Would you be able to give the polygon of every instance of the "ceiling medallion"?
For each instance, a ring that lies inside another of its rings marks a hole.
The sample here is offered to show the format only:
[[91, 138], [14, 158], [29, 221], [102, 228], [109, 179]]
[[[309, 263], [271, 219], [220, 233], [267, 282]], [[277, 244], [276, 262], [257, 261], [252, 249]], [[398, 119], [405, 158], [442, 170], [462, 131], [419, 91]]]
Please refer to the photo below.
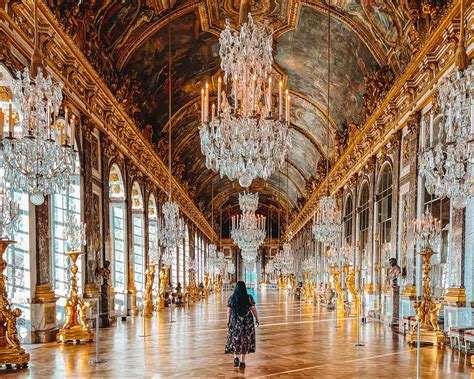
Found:
[[[239, 32], [232, 32], [229, 21], [220, 36], [220, 47], [221, 67], [225, 76], [218, 78], [217, 105], [213, 103], [210, 111], [209, 83], [201, 92], [201, 125], [200, 129], [201, 151], [205, 155], [207, 168], [220, 173], [221, 177], [227, 176], [231, 180], [237, 179], [242, 187], [249, 187], [255, 178], [260, 177], [266, 180], [282, 166], [292, 145], [290, 129], [290, 98], [281, 80], [278, 85], [278, 105], [273, 102], [273, 85], [271, 76], [273, 59], [272, 51], [273, 33], [266, 21], [263, 25], [255, 24], [249, 12], [247, 22], [242, 24]], [[222, 86], [222, 81], [229, 89], [229, 100]]]

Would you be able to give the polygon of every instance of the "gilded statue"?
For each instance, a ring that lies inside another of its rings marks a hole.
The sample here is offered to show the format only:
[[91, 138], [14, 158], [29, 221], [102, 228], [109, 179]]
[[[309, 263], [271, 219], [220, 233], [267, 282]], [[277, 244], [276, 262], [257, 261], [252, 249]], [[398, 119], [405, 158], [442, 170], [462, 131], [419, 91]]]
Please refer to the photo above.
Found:
[[143, 297], [143, 307], [142, 314], [145, 316], [150, 316], [153, 311], [153, 286], [155, 278], [155, 265], [151, 264], [145, 271], [145, 289]]
[[351, 310], [354, 314], [359, 315], [361, 302], [359, 294], [356, 287], [355, 278], [356, 272], [354, 269], [350, 269], [347, 265], [346, 274], [346, 279], [345, 281], [348, 292], [352, 295], [354, 308], [355, 309]]
[[338, 270], [336, 265], [332, 265], [334, 266], [331, 266], [335, 290], [337, 294], [337, 311], [340, 312], [344, 312], [344, 295], [342, 286], [340, 273]]
[[22, 312], [20, 309], [16, 308], [8, 314], [6, 315], [7, 325], [7, 338], [10, 343], [8, 346], [9, 349], [19, 349], [21, 346], [18, 336], [18, 331], [16, 326], [17, 318], [21, 316]]
[[79, 316], [80, 326], [85, 329], [89, 329], [89, 327], [87, 323], [87, 309], [91, 307], [91, 302], [87, 301], [82, 301], [79, 307]]
[[204, 289], [207, 294], [209, 292], [211, 283], [210, 282], [209, 273], [207, 272], [205, 272], [204, 277]]

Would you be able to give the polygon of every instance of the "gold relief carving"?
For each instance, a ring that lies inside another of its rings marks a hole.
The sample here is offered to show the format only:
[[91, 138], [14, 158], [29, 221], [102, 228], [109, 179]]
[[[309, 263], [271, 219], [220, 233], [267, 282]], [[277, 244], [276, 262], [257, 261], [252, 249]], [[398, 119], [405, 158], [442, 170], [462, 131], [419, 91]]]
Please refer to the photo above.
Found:
[[10, 88], [9, 87], [1, 86], [0, 87], [0, 101], [5, 102], [7, 102], [11, 100], [12, 98], [12, 92]]
[[401, 243], [401, 270], [402, 278], [405, 278], [407, 273], [407, 236], [408, 224], [409, 220], [408, 219], [408, 203], [409, 197], [407, 193], [404, 193], [402, 199], [402, 220]]
[[410, 139], [409, 135], [405, 135], [403, 138], [402, 155], [402, 167], [406, 167], [409, 163], [410, 153]]

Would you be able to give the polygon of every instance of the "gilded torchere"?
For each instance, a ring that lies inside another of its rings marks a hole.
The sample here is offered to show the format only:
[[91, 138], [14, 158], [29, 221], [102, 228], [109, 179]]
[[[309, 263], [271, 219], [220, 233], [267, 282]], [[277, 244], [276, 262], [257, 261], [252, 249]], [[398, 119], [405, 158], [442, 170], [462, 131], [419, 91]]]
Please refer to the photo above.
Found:
[[204, 277], [204, 288], [202, 293], [202, 297], [205, 298], [208, 296], [210, 290], [211, 282], [209, 277], [209, 273], [207, 272], [205, 272]]
[[21, 316], [22, 312], [19, 308], [12, 309], [12, 308], [9, 302], [6, 287], [7, 277], [3, 273], [8, 265], [4, 257], [6, 248], [15, 241], [4, 240], [0, 240], [0, 365], [6, 365], [8, 369], [12, 365], [16, 365], [17, 368], [27, 367], [30, 357], [21, 346], [18, 336], [18, 331], [16, 326], [17, 318]]
[[340, 313], [344, 314], [344, 297], [340, 273], [338, 269], [337, 265], [331, 265], [331, 268], [333, 277], [334, 285], [337, 295], [337, 312]]
[[71, 290], [65, 306], [66, 318], [65, 324], [58, 334], [57, 339], [58, 342], [69, 342], [88, 341], [92, 341], [94, 337], [94, 332], [89, 327], [86, 318], [87, 309], [91, 307], [91, 303], [80, 298], [78, 294], [77, 278], [76, 275], [78, 271], [77, 260], [81, 252], [75, 251], [67, 252], [72, 262], [71, 273]]
[[438, 321], [438, 312], [442, 305], [435, 302], [431, 297], [430, 274], [431, 269], [430, 260], [431, 256], [434, 254], [432, 250], [427, 250], [420, 253], [423, 261], [423, 279], [421, 299], [414, 302], [414, 306], [416, 314], [416, 318], [417, 322], [407, 336], [407, 342], [414, 345], [417, 341], [418, 335], [418, 320], [420, 324], [420, 342], [423, 343], [436, 345], [445, 343], [443, 333], [439, 330]]
[[155, 270], [156, 264], [151, 264], [145, 273], [145, 290], [143, 300], [143, 306], [142, 315], [147, 317], [151, 317], [154, 309], [153, 302], [153, 286], [155, 278]]

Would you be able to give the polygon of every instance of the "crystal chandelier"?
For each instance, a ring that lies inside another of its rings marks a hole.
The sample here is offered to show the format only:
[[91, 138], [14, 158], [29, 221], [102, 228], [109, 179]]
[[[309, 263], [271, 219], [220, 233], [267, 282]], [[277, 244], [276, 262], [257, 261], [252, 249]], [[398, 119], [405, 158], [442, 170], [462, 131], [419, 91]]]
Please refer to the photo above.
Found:
[[149, 258], [150, 264], [155, 265], [153, 264], [158, 264], [160, 256], [159, 245], [157, 238], [155, 236], [151, 236], [149, 244]]
[[162, 248], [161, 261], [162, 265], [167, 267], [171, 267], [173, 260], [173, 258], [176, 253], [176, 248], [164, 248], [163, 250]]
[[314, 260], [308, 257], [309, 258], [304, 259], [302, 263], [302, 270], [304, 271], [308, 271], [312, 269], [314, 265]]
[[338, 263], [339, 258], [339, 254], [337, 246], [335, 244], [331, 244], [327, 250], [326, 253], [326, 255], [328, 259], [328, 263], [331, 265], [337, 265]]
[[65, 225], [64, 236], [66, 243], [67, 250], [70, 252], [81, 252], [82, 246], [86, 246], [86, 224], [80, 221], [77, 214], [73, 210], [68, 207], [67, 212], [65, 216]]
[[341, 247], [340, 246], [340, 251], [343, 262], [347, 264], [351, 264], [353, 261], [354, 257], [354, 253], [352, 245], [348, 244], [346, 244]]
[[163, 219], [159, 218], [157, 222], [157, 235], [161, 245], [166, 249], [171, 250], [171, 251], [178, 246], [179, 241], [183, 240], [185, 235], [185, 231], [184, 224], [183, 220], [179, 216], [179, 206], [174, 202], [170, 202], [168, 201], [163, 204], [162, 210], [163, 214]]
[[291, 252], [291, 245], [288, 243], [284, 243], [283, 246], [283, 250], [279, 252], [280, 256], [280, 260], [282, 265], [282, 269], [281, 269], [283, 274], [290, 274], [294, 272], [294, 258]]
[[163, 219], [158, 219], [157, 232], [158, 239], [165, 250], [162, 254], [165, 254], [167, 259], [172, 259], [173, 255], [176, 254], [176, 248], [180, 242], [185, 238], [185, 229], [184, 222], [179, 216], [179, 207], [177, 203], [172, 200], [172, 174], [171, 163], [172, 159], [171, 152], [172, 140], [171, 136], [172, 124], [172, 73], [171, 50], [171, 36], [170, 21], [168, 24], [168, 162], [169, 184], [168, 201], [164, 203], [162, 209], [163, 215]]
[[227, 264], [226, 269], [227, 273], [230, 273], [228, 274], [233, 275], [235, 272], [235, 266], [233, 262], [232, 261], [228, 261]]
[[442, 230], [441, 221], [433, 217], [430, 211], [426, 208], [425, 212], [420, 220], [414, 220], [415, 244], [423, 250], [432, 250], [436, 252], [439, 252], [441, 245], [441, 234]]
[[19, 228], [21, 221], [20, 212], [18, 203], [14, 201], [13, 194], [12, 190], [7, 187], [4, 177], [0, 178], [0, 240], [8, 240], [13, 237], [13, 235]]
[[267, 180], [273, 172], [280, 169], [292, 145], [290, 129], [290, 98], [281, 81], [278, 86], [278, 111], [272, 101], [272, 80], [271, 75], [273, 59], [273, 32], [268, 26], [268, 22], [261, 26], [253, 22], [252, 15], [248, 13], [248, 22], [241, 25], [240, 32], [232, 32], [229, 21], [220, 36], [220, 47], [221, 67], [224, 73], [223, 83], [231, 89], [230, 101], [226, 98], [226, 93], [222, 88], [222, 78], [218, 77], [217, 100], [217, 107], [212, 103], [211, 117], [209, 117], [209, 107], [210, 99], [208, 82], [201, 91], [201, 125], [200, 129], [201, 149], [206, 159], [206, 167], [232, 180], [238, 179], [241, 187], [248, 187], [257, 176]]
[[0, 115], [0, 136], [3, 142], [3, 157], [5, 164], [5, 177], [13, 187], [30, 195], [31, 202], [35, 205], [43, 204], [45, 195], [66, 191], [69, 183], [69, 177], [74, 173], [75, 165], [75, 151], [74, 146], [75, 124], [74, 115], [70, 123], [66, 109], [64, 122], [56, 121], [63, 98], [62, 92], [63, 86], [62, 82], [53, 83], [51, 77], [47, 76], [43, 69], [38, 45], [39, 41], [37, 21], [37, 5], [35, 0], [34, 8], [35, 30], [35, 46], [32, 60], [31, 69], [25, 68], [23, 73], [17, 72], [17, 79], [13, 81], [13, 104], [19, 111], [19, 123], [16, 128], [13, 121], [12, 103], [10, 102], [8, 114], [8, 130], [4, 130], [3, 115]]
[[326, 245], [335, 243], [341, 232], [342, 228], [340, 220], [341, 216], [335, 198], [331, 196], [324, 196], [319, 201], [318, 211], [313, 216], [313, 223], [312, 230], [315, 240], [319, 241]]
[[265, 224], [266, 220], [265, 216], [257, 215], [256, 212], [258, 205], [258, 193], [253, 194], [245, 192], [245, 193], [239, 195], [239, 204], [242, 211], [242, 215], [232, 216], [231, 223], [231, 237], [234, 241], [241, 249], [244, 260], [254, 260], [258, 253], [258, 249], [265, 239]]
[[463, 72], [459, 70], [441, 85], [439, 91], [439, 105], [445, 117], [445, 124], [440, 130], [437, 143], [433, 144], [433, 134], [431, 130], [429, 141], [425, 141], [424, 133], [421, 133], [420, 170], [420, 175], [425, 178], [425, 185], [428, 192], [437, 197], [450, 197], [454, 208], [464, 208], [469, 198], [474, 198], [474, 124], [471, 118], [471, 111], [472, 93], [474, 89], [474, 65], [472, 64]]

